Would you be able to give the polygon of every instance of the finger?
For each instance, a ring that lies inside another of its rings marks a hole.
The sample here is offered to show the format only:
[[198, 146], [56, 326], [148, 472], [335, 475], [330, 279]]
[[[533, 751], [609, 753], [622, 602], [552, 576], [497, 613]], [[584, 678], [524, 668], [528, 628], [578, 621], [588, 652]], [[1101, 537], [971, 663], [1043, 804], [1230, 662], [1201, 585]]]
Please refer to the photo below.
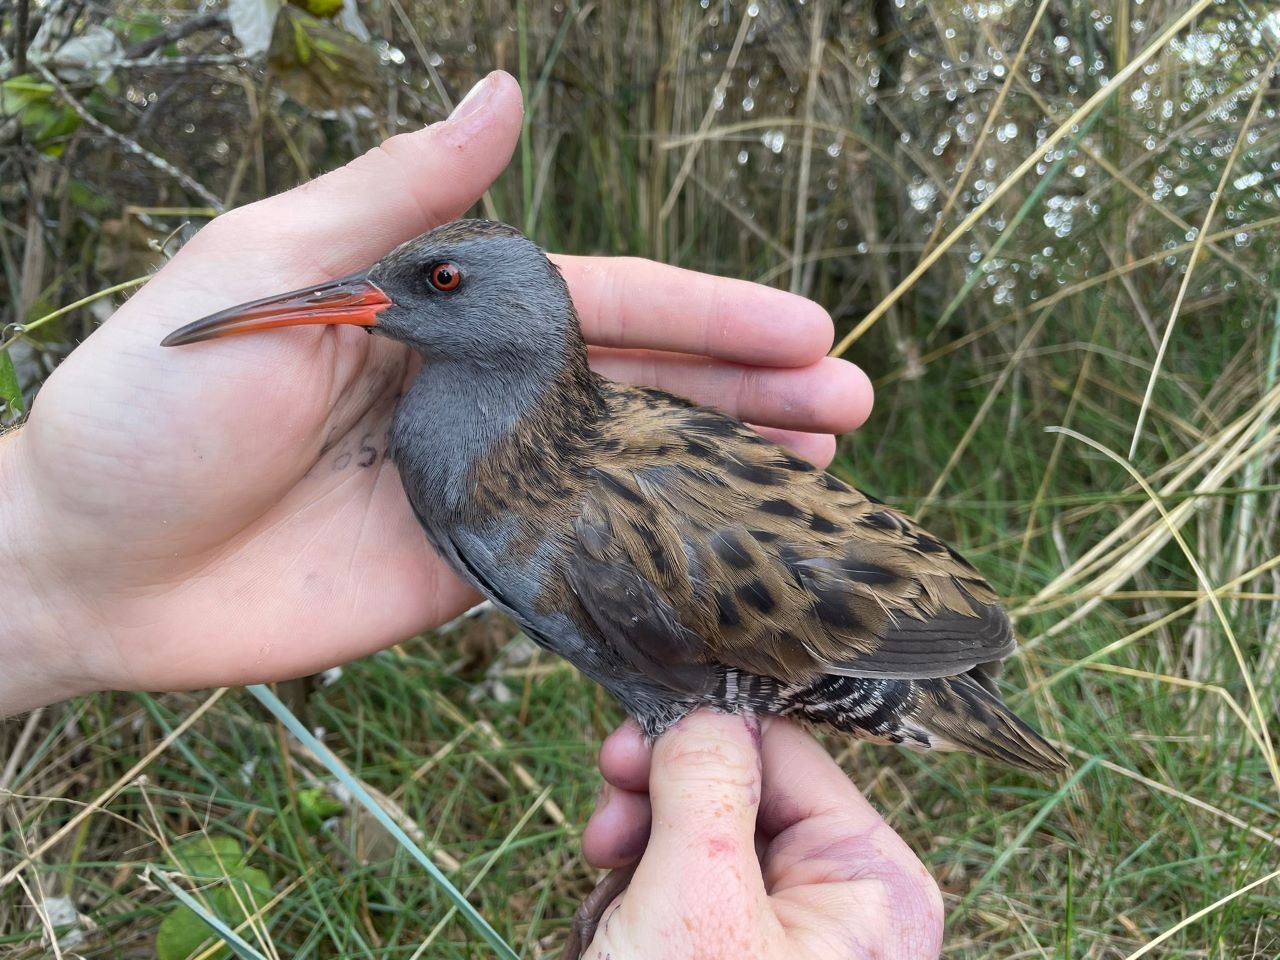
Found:
[[[722, 903], [754, 903], [764, 894], [755, 847], [755, 825], [761, 785], [761, 759], [758, 721], [753, 717], [732, 716], [706, 710], [693, 713], [668, 730], [654, 745], [649, 784], [652, 820], [649, 842], [632, 886], [660, 890], [663, 898], [715, 888]], [[680, 890], [671, 891], [672, 877], [680, 877]]]
[[871, 413], [873, 392], [869, 379], [858, 367], [841, 359], [825, 357], [805, 367], [749, 366], [687, 355], [647, 351], [592, 350], [592, 366], [609, 379], [654, 386], [754, 423], [814, 433], [845, 433], [859, 428]]
[[597, 868], [615, 868], [635, 862], [643, 854], [648, 839], [651, 815], [648, 793], [622, 790], [606, 784], [601, 793], [601, 800], [588, 822], [582, 837], [583, 852], [588, 863]]
[[601, 773], [607, 783], [624, 790], [635, 792], [648, 792], [652, 747], [646, 743], [637, 723], [633, 718], [629, 718], [609, 735], [602, 744], [599, 759]]
[[[346, 165], [294, 189], [235, 210], [212, 221], [177, 255], [198, 260], [201, 270], [162, 272], [151, 285], [179, 282], [190, 288], [192, 276], [210, 278], [186, 300], [193, 316], [258, 296], [279, 292], [280, 276], [288, 276], [293, 286], [338, 277], [374, 262], [399, 244], [436, 225], [456, 218], [474, 203], [507, 164], [519, 134], [522, 111], [520, 90], [513, 78], [499, 70], [482, 79], [446, 121], [391, 138]], [[154, 322], [171, 325], [172, 314], [158, 310]]]
[[829, 351], [835, 335], [831, 318], [820, 305], [796, 295], [745, 281], [716, 277], [637, 258], [576, 257], [557, 255], [553, 259], [559, 265], [569, 285], [588, 341], [599, 346], [654, 349], [712, 356], [741, 363], [804, 366], [816, 362]]

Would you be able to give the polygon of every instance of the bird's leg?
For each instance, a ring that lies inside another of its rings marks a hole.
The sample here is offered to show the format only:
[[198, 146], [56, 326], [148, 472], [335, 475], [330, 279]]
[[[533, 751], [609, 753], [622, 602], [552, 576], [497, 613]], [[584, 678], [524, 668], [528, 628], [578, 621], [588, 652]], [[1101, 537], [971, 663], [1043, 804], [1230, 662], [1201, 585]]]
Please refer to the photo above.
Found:
[[594, 938], [597, 929], [608, 907], [628, 886], [638, 866], [638, 862], [610, 871], [585, 898], [574, 915], [561, 960], [580, 960]]

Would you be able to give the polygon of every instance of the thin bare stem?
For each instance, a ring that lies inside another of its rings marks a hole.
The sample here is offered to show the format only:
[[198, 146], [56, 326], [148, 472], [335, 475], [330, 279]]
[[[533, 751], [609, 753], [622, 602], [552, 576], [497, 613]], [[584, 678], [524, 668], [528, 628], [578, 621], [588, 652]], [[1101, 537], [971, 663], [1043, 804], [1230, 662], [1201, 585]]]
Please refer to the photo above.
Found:
[[808, 69], [805, 103], [805, 120], [795, 206], [795, 226], [791, 260], [792, 266], [789, 286], [790, 292], [796, 293], [800, 292], [802, 273], [801, 266], [806, 230], [809, 186], [812, 159], [814, 103], [821, 69], [823, 45], [822, 27], [826, 14], [824, 0], [818, 0], [812, 12]]

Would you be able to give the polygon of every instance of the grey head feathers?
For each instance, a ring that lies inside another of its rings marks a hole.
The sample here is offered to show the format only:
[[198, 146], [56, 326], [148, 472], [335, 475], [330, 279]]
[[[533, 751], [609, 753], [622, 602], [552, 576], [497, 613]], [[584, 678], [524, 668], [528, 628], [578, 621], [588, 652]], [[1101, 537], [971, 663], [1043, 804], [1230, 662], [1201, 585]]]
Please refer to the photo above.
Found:
[[[535, 244], [507, 225], [489, 221], [460, 221], [440, 227], [401, 246], [371, 270], [368, 278], [393, 296], [394, 304], [379, 315], [377, 332], [409, 344], [431, 362], [446, 362], [474, 367], [495, 368], [511, 365], [531, 374], [542, 373], [549, 363], [584, 350], [568, 289], [557, 268]], [[456, 288], [444, 292], [431, 283], [431, 267], [443, 263], [455, 264], [461, 276]]]

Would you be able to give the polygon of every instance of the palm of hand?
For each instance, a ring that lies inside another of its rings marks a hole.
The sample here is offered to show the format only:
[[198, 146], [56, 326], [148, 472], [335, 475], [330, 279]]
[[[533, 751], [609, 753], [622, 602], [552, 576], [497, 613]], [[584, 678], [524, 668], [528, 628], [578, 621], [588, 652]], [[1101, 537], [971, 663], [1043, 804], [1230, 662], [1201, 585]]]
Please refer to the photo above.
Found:
[[[112, 660], [125, 675], [111, 678], [106, 665], [94, 671], [121, 686], [165, 687], [172, 657], [158, 647], [183, 636], [187, 665], [207, 683], [232, 683], [244, 676], [246, 665], [264, 676], [287, 676], [353, 656], [454, 614], [473, 596], [432, 554], [414, 521], [384, 449], [389, 415], [409, 373], [409, 356], [399, 345], [351, 330], [292, 331], [268, 344], [226, 341], [180, 359], [157, 346], [172, 327], [227, 303], [277, 290], [286, 275], [295, 286], [323, 278], [313, 270], [269, 262], [245, 250], [209, 251], [219, 238], [194, 243], [93, 337], [94, 348], [76, 351], [48, 382], [25, 438], [42, 482], [42, 500], [63, 516], [94, 517], [96, 523], [63, 526], [76, 538], [68, 546], [78, 568], [63, 572], [73, 580], [92, 578], [111, 598]], [[219, 294], [204, 290], [192, 280], [203, 275], [227, 278]], [[253, 629], [235, 629], [249, 615]], [[300, 634], [306, 646], [288, 643]]]

